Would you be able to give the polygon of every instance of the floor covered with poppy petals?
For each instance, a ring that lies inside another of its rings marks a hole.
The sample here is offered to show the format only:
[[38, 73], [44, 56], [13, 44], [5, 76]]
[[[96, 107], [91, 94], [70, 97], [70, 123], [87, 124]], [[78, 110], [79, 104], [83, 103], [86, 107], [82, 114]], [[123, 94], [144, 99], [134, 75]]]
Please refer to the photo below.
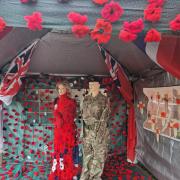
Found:
[[[102, 178], [104, 180], [156, 180], [144, 167], [134, 164], [128, 163], [125, 158], [125, 156], [113, 155], [109, 156], [106, 162], [103, 175]], [[22, 180], [47, 180], [48, 175], [50, 167], [47, 163], [47, 165], [34, 164], [36, 163], [17, 162], [17, 161], [13, 162], [11, 161], [7, 162], [3, 161], [2, 168], [0, 168], [0, 174], [1, 180], [15, 180], [13, 179]]]

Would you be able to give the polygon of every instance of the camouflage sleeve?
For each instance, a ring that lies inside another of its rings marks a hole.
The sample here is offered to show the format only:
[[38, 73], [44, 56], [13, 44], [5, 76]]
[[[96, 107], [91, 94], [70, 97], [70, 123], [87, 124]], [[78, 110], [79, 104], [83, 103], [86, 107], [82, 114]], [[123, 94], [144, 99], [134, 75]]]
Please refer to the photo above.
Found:
[[110, 112], [111, 112], [110, 110], [109, 99], [107, 99], [106, 108], [105, 106], [104, 112], [103, 110], [100, 120], [101, 121], [97, 124], [96, 129], [96, 136], [99, 137], [103, 137], [106, 131], [107, 125], [108, 127], [108, 123], [110, 116]]
[[85, 96], [81, 102], [80, 105], [80, 110], [82, 118], [84, 118], [84, 117], [86, 113], [85, 111], [87, 107], [86, 108], [87, 104], [86, 101], [87, 103], [87, 97]]
[[110, 115], [110, 111], [111, 113], [110, 108], [110, 103], [109, 99], [107, 99], [106, 104], [106, 106], [102, 113], [100, 120], [101, 121], [108, 122]]

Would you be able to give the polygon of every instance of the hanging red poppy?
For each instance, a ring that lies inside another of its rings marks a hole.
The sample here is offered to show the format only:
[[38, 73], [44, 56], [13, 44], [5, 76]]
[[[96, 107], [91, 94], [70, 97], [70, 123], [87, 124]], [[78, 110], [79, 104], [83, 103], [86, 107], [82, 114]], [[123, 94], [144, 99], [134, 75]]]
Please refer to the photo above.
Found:
[[152, 29], [149, 30], [146, 35], [144, 41], [147, 42], [159, 42], [161, 39], [161, 33], [157, 31], [157, 30], [152, 28]]
[[123, 29], [132, 33], [137, 34], [135, 33], [140, 33], [144, 28], [144, 24], [142, 18], [139, 18], [138, 20], [130, 22], [126, 21], [125, 21], [123, 25]]
[[151, 4], [156, 4], [158, 6], [163, 6], [163, 5], [165, 1], [163, 0], [149, 0], [147, 1]]
[[25, 4], [30, 3], [34, 3], [38, 1], [36, 0], [20, 0], [20, 2]]
[[169, 25], [172, 30], [175, 31], [180, 31], [180, 14], [179, 14], [174, 18], [176, 19], [174, 19], [171, 21], [170, 21]]
[[130, 42], [136, 39], [137, 38], [137, 34], [132, 33], [123, 29], [123, 30], [120, 31], [119, 35], [119, 39], [123, 40], [125, 42]]
[[97, 41], [98, 44], [102, 43], [106, 43], [110, 40], [112, 31], [112, 26], [110, 22], [108, 22], [103, 19], [97, 19], [95, 27], [91, 32], [91, 38], [96, 41]]
[[155, 4], [149, 4], [144, 11], [144, 19], [148, 21], [155, 22], [160, 20], [161, 16], [162, 8], [158, 6]]
[[6, 26], [6, 23], [2, 17], [0, 17], [0, 32], [2, 32]]
[[29, 3], [29, 0], [20, 0], [21, 3]]
[[92, 0], [93, 2], [97, 4], [102, 5], [108, 2], [108, 0]]
[[34, 30], [33, 31], [37, 29], [37, 30], [41, 30], [42, 28], [42, 20], [43, 22], [42, 18], [42, 14], [39, 12], [33, 12], [32, 15], [24, 16], [24, 18], [27, 22], [27, 26], [30, 30]]
[[88, 17], [86, 15], [82, 15], [78, 13], [74, 12], [70, 12], [70, 14], [69, 12], [67, 16], [69, 20], [69, 21], [73, 23], [74, 24], [79, 24], [83, 25], [84, 24], [88, 21]]
[[81, 38], [85, 37], [89, 32], [90, 30], [88, 26], [82, 25], [73, 25], [72, 27], [72, 31], [76, 37]]
[[101, 12], [102, 17], [107, 20], [111, 22], [115, 22], [116, 21], [121, 17], [123, 13], [123, 9], [122, 8], [118, 2], [111, 1], [111, 2], [105, 5]]

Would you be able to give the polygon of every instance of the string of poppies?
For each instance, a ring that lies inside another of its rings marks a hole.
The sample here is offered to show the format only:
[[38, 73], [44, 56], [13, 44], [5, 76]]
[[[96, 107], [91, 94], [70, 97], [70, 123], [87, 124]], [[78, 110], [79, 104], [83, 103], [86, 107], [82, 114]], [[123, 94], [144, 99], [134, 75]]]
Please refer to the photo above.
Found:
[[[78, 38], [82, 38], [88, 35], [95, 41], [99, 44], [109, 42], [112, 32], [113, 28], [112, 24], [117, 21], [122, 17], [124, 13], [123, 9], [119, 3], [113, 0], [109, 1], [110, 0], [92, 0], [92, 2], [98, 5], [103, 6], [100, 13], [102, 18], [98, 18], [94, 27], [92, 30], [86, 24], [88, 20], [88, 16], [75, 12], [70, 12], [67, 16], [69, 20], [72, 24], [72, 28], [71, 29], [73, 34]], [[136, 39], [138, 35], [144, 28], [144, 21], [151, 22], [153, 26], [153, 24], [158, 22], [161, 18], [162, 13], [163, 9], [163, 6], [165, 2], [164, 0], [147, 0], [148, 3], [144, 10], [144, 18], [140, 18], [132, 22], [124, 21], [122, 26], [119, 32], [118, 37], [125, 42], [130, 42]], [[24, 16], [24, 20], [27, 22], [26, 27], [33, 31], [42, 29], [43, 18], [41, 13], [37, 11], [29, 15]], [[161, 40], [161, 33], [154, 28], [148, 30], [144, 39], [145, 42], [157, 42]], [[178, 14], [174, 19], [170, 21], [169, 26], [172, 31], [180, 31], [180, 14]], [[4, 30], [6, 26], [5, 20], [0, 16], [0, 33]], [[23, 4], [30, 3], [36, 3], [38, 0], [20, 0]], [[70, 0], [57, 0], [63, 3]]]
[[[101, 11], [101, 14], [102, 18], [97, 19], [96, 22], [94, 29], [92, 30], [87, 26], [84, 24], [87, 22], [88, 18], [86, 15], [82, 15], [78, 13], [74, 12], [70, 12], [67, 17], [68, 17], [69, 21], [73, 23], [72, 27], [72, 31], [75, 36], [79, 38], [83, 38], [84, 37], [88, 34], [94, 40], [98, 43], [100, 44], [102, 43], [106, 43], [110, 40], [112, 31], [112, 24], [120, 19], [124, 12], [123, 8], [121, 6], [118, 2], [116, 2], [113, 0], [108, 3], [108, 0], [93, 0], [93, 2], [99, 5], [103, 5], [104, 6]], [[144, 20], [141, 18], [135, 21], [130, 22], [126, 21], [124, 22], [122, 27], [119, 33], [118, 37], [125, 42], [130, 42], [136, 39], [138, 35], [144, 28], [144, 21], [149, 21], [152, 23], [158, 22], [160, 20], [162, 11], [163, 10], [164, 0], [148, 0], [148, 4], [144, 11]], [[157, 42], [161, 40], [161, 33], [156, 30], [157, 29], [151, 28], [152, 29], [148, 30], [144, 39], [145, 42]], [[178, 15], [175, 19], [170, 22], [170, 27], [173, 31], [177, 31], [180, 30], [180, 15]], [[82, 23], [82, 19], [86, 16], [86, 21]]]

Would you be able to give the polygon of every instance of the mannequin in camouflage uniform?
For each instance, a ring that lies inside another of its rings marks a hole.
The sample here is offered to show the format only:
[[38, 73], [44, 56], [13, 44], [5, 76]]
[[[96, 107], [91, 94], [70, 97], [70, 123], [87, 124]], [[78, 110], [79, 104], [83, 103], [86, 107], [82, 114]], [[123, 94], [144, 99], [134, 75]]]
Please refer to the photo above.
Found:
[[89, 82], [89, 87], [90, 95], [85, 96], [82, 107], [83, 129], [82, 127], [83, 145], [83, 165], [82, 172], [80, 180], [100, 180], [103, 171], [105, 160], [107, 155], [109, 138], [108, 121], [110, 112], [109, 107], [108, 98], [102, 94], [100, 92], [100, 86], [99, 82]]

